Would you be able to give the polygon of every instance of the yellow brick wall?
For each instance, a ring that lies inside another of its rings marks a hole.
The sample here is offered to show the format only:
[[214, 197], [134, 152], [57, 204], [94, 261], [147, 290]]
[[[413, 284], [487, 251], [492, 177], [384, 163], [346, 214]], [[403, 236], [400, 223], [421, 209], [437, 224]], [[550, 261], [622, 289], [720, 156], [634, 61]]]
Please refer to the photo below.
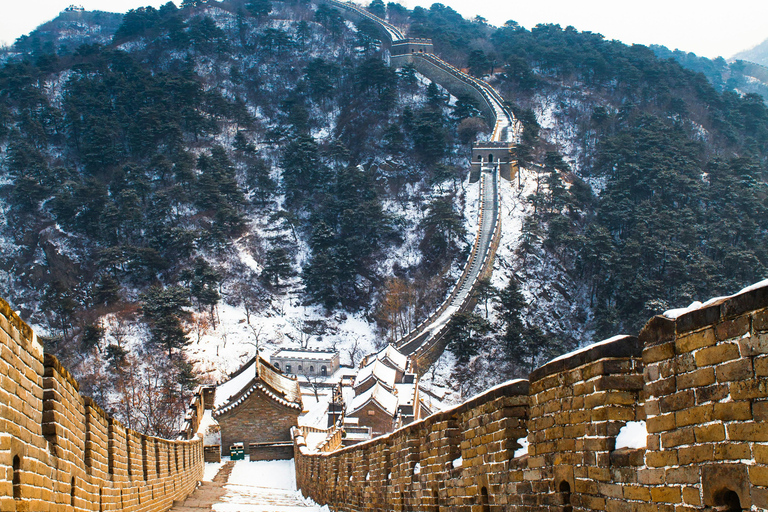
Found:
[[[78, 384], [53, 356], [46, 355], [31, 329], [18, 318], [4, 301], [0, 300], [0, 512], [21, 511], [59, 512], [120, 510], [140, 512], [164, 511], [193, 491], [203, 474], [202, 440], [168, 440], [145, 436], [129, 430], [105, 413], [92, 399], [79, 395]], [[203, 411], [191, 410], [188, 417], [196, 421]], [[200, 397], [192, 403], [203, 407]], [[144, 478], [144, 460], [148, 470]], [[178, 454], [179, 469], [174, 465]]]
[[[737, 497], [743, 510], [768, 511], [768, 286], [721, 300], [673, 320], [661, 317], [652, 318], [637, 337], [621, 336], [537, 368], [526, 381], [507, 383], [453, 409], [432, 415], [372, 441], [332, 452], [316, 453], [307, 451], [300, 428], [294, 431], [297, 483], [305, 494], [337, 511], [364, 512], [404, 511], [513, 512], [545, 511], [678, 512], [724, 510], [729, 498]], [[616, 449], [616, 436], [627, 421], [647, 421], [647, 449]], [[526, 436], [530, 444], [528, 456], [514, 457], [517, 439]], [[460, 455], [464, 463], [455, 468], [453, 463]]]

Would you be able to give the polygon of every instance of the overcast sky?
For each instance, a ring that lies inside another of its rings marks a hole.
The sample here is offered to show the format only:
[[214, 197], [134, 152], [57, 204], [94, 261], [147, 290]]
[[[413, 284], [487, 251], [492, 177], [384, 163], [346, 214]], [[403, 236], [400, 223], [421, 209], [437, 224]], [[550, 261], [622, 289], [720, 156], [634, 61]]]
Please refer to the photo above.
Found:
[[[482, 16], [498, 27], [511, 19], [529, 29], [539, 23], [557, 23], [564, 27], [570, 25], [579, 30], [597, 32], [609, 39], [618, 39], [626, 43], [659, 44], [713, 58], [718, 56], [729, 57], [742, 50], [750, 48], [768, 38], [768, 0], [645, 0], [641, 1], [611, 0], [442, 0], [444, 4], [449, 5], [466, 17]], [[146, 5], [161, 6], [166, 0], [0, 0], [0, 43], [11, 44], [19, 35], [27, 34], [37, 26], [55, 17], [62, 10], [74, 2], [88, 9], [120, 12]], [[411, 9], [416, 5], [430, 6], [433, 0], [400, 0]]]

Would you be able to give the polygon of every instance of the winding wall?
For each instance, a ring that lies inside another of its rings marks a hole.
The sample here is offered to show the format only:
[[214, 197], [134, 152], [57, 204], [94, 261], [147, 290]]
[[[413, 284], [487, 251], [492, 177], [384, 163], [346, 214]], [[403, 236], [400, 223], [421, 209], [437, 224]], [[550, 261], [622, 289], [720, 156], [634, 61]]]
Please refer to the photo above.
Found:
[[[418, 373], [423, 374], [442, 353], [447, 342], [445, 337], [450, 320], [456, 313], [471, 310], [475, 304], [474, 290], [482, 277], [490, 275], [501, 232], [501, 221], [499, 205], [499, 168], [488, 167], [482, 172], [481, 203], [477, 235], [461, 276], [447, 298], [432, 314], [409, 333], [395, 343], [399, 350], [410, 356]], [[491, 142], [504, 141], [517, 142], [520, 127], [513, 114], [504, 104], [502, 97], [487, 83], [469, 75], [431, 53], [408, 53], [390, 56], [390, 64], [398, 67], [408, 63], [413, 64], [420, 73], [443, 86], [454, 95], [467, 94], [476, 100], [493, 129]], [[325, 0], [328, 4], [341, 8], [343, 13], [355, 21], [364, 17], [376, 23], [390, 44], [405, 41], [404, 34], [394, 26], [353, 3], [336, 0]]]
[[92, 400], [79, 394], [79, 385], [52, 355], [45, 354], [33, 331], [13, 312], [5, 301], [0, 300], [0, 511], [94, 511], [117, 510], [143, 512], [168, 510], [176, 500], [181, 500], [194, 490], [203, 473], [203, 454], [202, 439], [189, 439], [197, 429], [203, 406], [199, 394], [192, 401], [186, 424], [186, 439], [169, 440], [143, 435], [126, 428], [118, 421], [110, 417]]
[[[768, 510], [768, 282], [674, 319], [654, 317], [637, 337], [619, 336], [555, 360], [532, 372], [528, 381], [511, 381], [450, 410], [437, 413], [383, 437], [328, 453], [309, 452], [299, 430], [294, 435], [297, 482], [303, 493], [337, 511], [360, 512], [410, 511], [509, 512], [554, 511], [668, 512]], [[617, 434], [629, 421], [647, 421], [646, 448], [616, 448]], [[528, 438], [528, 451], [520, 450], [520, 438]]]

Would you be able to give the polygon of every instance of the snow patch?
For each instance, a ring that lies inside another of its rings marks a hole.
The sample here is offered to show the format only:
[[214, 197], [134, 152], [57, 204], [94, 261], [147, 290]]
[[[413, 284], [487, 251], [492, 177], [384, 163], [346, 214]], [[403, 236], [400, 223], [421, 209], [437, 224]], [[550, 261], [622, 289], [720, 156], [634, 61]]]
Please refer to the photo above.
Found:
[[616, 444], [615, 449], [628, 448], [637, 449], [646, 447], [646, 440], [648, 434], [645, 421], [630, 421], [620, 429], [619, 433], [616, 439]]
[[521, 447], [515, 450], [514, 455], [515, 458], [521, 457], [529, 454], [529, 442], [527, 437], [517, 439], [517, 442]]

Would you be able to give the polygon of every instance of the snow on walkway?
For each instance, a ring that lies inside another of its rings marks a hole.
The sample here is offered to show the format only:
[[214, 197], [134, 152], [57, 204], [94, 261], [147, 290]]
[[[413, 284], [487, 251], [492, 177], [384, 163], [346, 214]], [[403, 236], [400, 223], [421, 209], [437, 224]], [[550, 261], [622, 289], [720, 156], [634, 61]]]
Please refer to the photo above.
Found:
[[237, 461], [225, 486], [226, 492], [219, 503], [214, 504], [212, 510], [218, 512], [329, 512], [327, 506], [320, 507], [311, 500], [303, 497], [300, 491], [296, 490], [294, 460], [285, 461]]

